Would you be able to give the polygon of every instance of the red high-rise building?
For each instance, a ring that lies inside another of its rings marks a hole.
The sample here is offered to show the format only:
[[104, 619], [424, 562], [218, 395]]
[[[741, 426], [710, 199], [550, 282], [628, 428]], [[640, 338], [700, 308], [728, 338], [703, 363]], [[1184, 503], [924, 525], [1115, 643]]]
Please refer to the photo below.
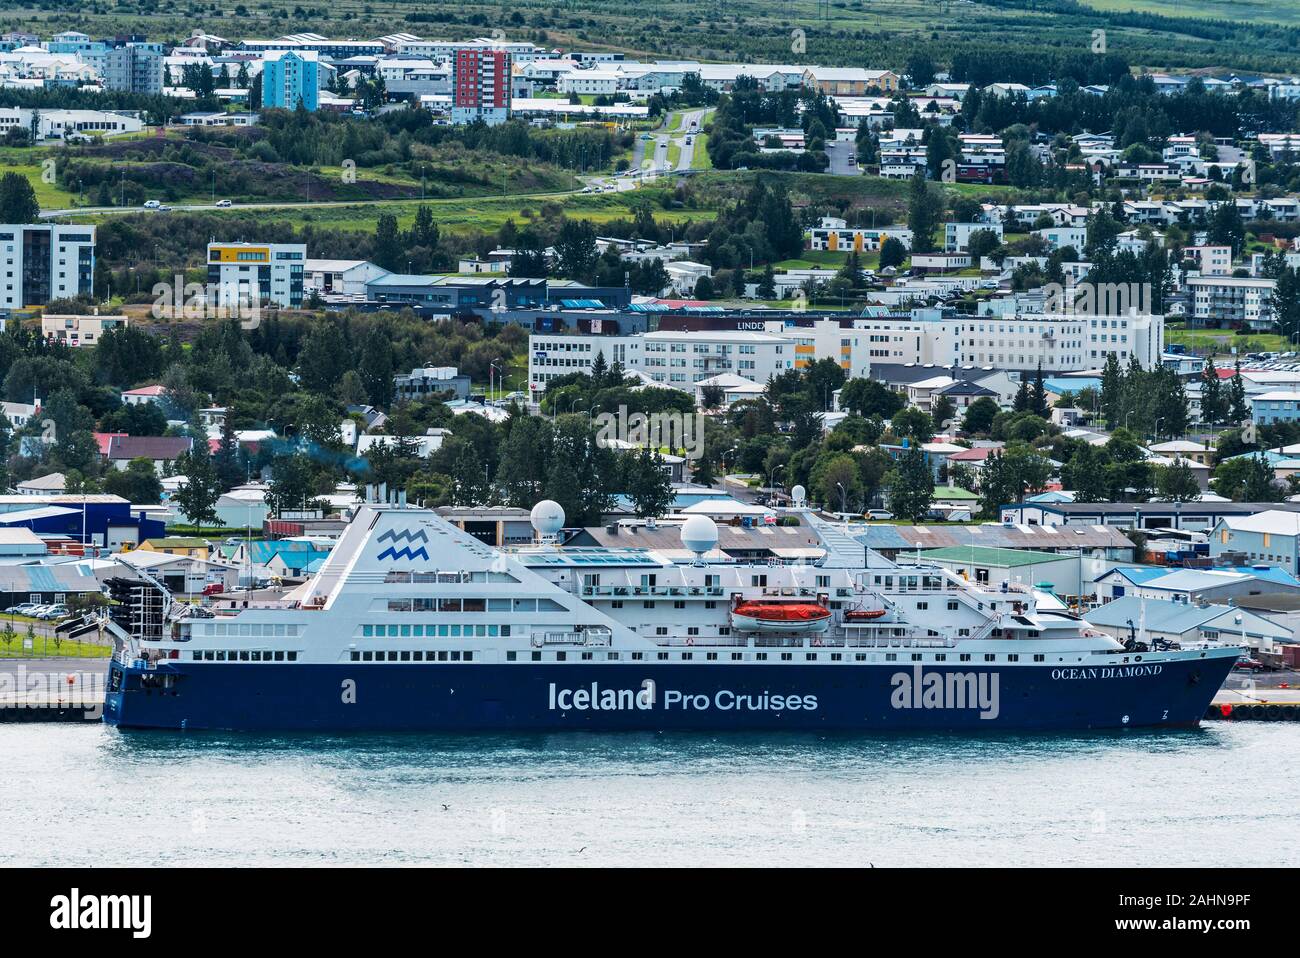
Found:
[[511, 98], [511, 57], [508, 51], [492, 45], [483, 44], [457, 48], [455, 52], [452, 120], [456, 123], [469, 123], [479, 118], [491, 126], [508, 120]]

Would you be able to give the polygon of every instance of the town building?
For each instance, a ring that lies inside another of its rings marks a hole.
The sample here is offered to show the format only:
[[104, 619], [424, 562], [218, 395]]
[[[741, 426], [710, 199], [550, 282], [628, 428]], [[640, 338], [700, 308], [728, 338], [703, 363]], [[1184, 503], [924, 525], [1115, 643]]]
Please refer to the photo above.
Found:
[[226, 303], [272, 305], [295, 308], [302, 305], [304, 284], [305, 244], [262, 244], [237, 242], [233, 243], [209, 243], [207, 248], [208, 284], [221, 290], [218, 301]]
[[95, 226], [14, 224], [0, 226], [0, 265], [3, 269], [3, 285], [0, 289], [0, 308], [17, 309], [44, 305], [52, 301], [92, 295], [95, 255]]
[[296, 109], [300, 106], [307, 111], [316, 111], [320, 106], [320, 66], [316, 51], [304, 50], [271, 51], [264, 55], [262, 65], [262, 108]]
[[67, 315], [46, 313], [41, 316], [41, 329], [43, 338], [72, 347], [94, 346], [106, 332], [115, 329], [125, 329], [128, 323], [127, 317], [123, 315]]
[[457, 124], [467, 124], [479, 119], [490, 126], [504, 123], [509, 117], [511, 102], [511, 53], [501, 45], [489, 41], [456, 47], [453, 64], [452, 121]]

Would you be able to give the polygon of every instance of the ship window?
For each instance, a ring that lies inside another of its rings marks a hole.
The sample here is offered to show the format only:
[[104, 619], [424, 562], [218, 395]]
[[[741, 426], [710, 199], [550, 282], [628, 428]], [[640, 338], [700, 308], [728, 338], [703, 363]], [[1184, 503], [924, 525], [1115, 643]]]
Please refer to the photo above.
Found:
[[675, 600], [674, 603], [674, 609], [685, 609], [686, 605], [685, 600]]
[[397, 661], [398, 657], [398, 653], [395, 651], [389, 651], [387, 654], [387, 661]]
[[439, 637], [447, 637], [449, 633], [448, 632], [448, 626], [444, 624], [438, 626], [438, 633]]
[[460, 661], [461, 653], [458, 651], [453, 650], [450, 654], [451, 661]]
[[698, 627], [688, 627], [688, 636], [698, 636], [700, 633]]
[[511, 609], [511, 600], [503, 598], [491, 598], [487, 600], [487, 607], [489, 611], [502, 611], [509, 612]]
[[501, 626], [501, 635], [504, 637], [509, 637], [511, 634], [511, 626], [507, 624]]
[[239, 661], [250, 661], [250, 655], [249, 651], [241, 651], [239, 654]]
[[886, 653], [885, 657], [885, 661], [892, 662], [897, 660], [897, 653]]
[[463, 611], [468, 612], [482, 612], [486, 611], [486, 604], [484, 599], [480, 598], [467, 598], [463, 600]]
[[562, 651], [556, 652], [556, 661], [565, 661], [567, 657], [566, 652]]
[[362, 661], [366, 661], [368, 662], [373, 660], [374, 653], [370, 651], [365, 651], [362, 655]]
[[792, 653], [781, 653], [780, 657], [782, 661], [792, 661]]
[[400, 628], [400, 633], [402, 637], [411, 637], [411, 627], [408, 625], [402, 625]]
[[911, 661], [921, 661], [923, 657], [920, 653], [911, 653]]
[[864, 653], [855, 653], [855, 660], [861, 662], [867, 660], [867, 655]]
[[743, 659], [743, 653], [732, 652], [731, 655], [731, 659], [734, 661], [739, 661]]
[[767, 653], [757, 653], [755, 657], [759, 661], [767, 661]]
[[693, 653], [686, 652], [681, 654], [681, 661], [688, 661], [693, 659]]
[[533, 651], [531, 654], [532, 661], [540, 661], [542, 657], [542, 653], [538, 651]]
[[1018, 654], [1009, 654], [1006, 659], [1011, 662], [1016, 662], [1019, 658]]
[[394, 600], [390, 599], [387, 604], [389, 612], [407, 612], [412, 611], [412, 601], [409, 599], [404, 599]]
[[620, 657], [620, 653], [615, 651], [611, 651], [606, 653], [605, 658], [608, 661], [617, 661]]
[[284, 651], [276, 651], [274, 654], [274, 661], [284, 661]]
[[991, 653], [986, 653], [984, 656], [984, 660], [987, 662], [992, 662], [996, 661], [996, 655]]
[[580, 654], [583, 661], [591, 661], [593, 658], [593, 653], [589, 652], [584, 652]]
[[350, 654], [351, 661], [360, 661], [361, 653], [358, 651], [353, 650]]
[[816, 661], [818, 656], [817, 657], [817, 653], [805, 653], [805, 661]]
[[439, 600], [439, 610], [445, 612], [460, 612], [462, 609], [462, 602], [460, 598], [452, 599], [443, 598]]
[[216, 652], [216, 661], [226, 661], [226, 652], [223, 650]]
[[716, 601], [711, 600], [707, 600], [704, 604], [705, 609], [716, 609], [717, 605]]
[[959, 654], [959, 661], [964, 662], [969, 662], [972, 656], [968, 653]]
[[517, 657], [517, 653], [514, 651], [508, 651], [506, 654], [506, 660], [510, 662], [516, 661]]
[[647, 600], [643, 602], [643, 609], [655, 609], [655, 601]]
[[1037, 662], [1041, 662], [1045, 661], [1045, 654], [1034, 654], [1033, 661]]
[[437, 653], [438, 657], [438, 661], [444, 662], [448, 660], [447, 659], [448, 654], [445, 650], [441, 650]]
[[713, 661], [717, 660], [717, 653], [706, 653], [706, 660]]
[[662, 661], [663, 660], [667, 660], [669, 657], [668, 653], [664, 652], [658, 652], [657, 655], [657, 659]]
[[499, 632], [499, 626], [494, 624], [487, 626], [487, 633], [489, 637], [494, 637], [498, 636]]
[[463, 654], [463, 660], [467, 662], [473, 660], [473, 651], [465, 651]]
[[487, 627], [483, 625], [476, 625], [475, 628], [475, 633], [476, 637], [486, 637], [487, 633]]
[[450, 628], [451, 637], [461, 637], [461, 625], [452, 624]]
[[947, 603], [947, 610], [952, 611], [956, 611], [958, 608], [958, 602], [954, 600], [949, 600]]
[[424, 633], [424, 625], [418, 625], [413, 626], [413, 635], [416, 637], [423, 637]]
[[394, 625], [389, 625], [387, 628], [387, 633], [389, 637], [397, 637], [399, 633], [398, 626]]
[[373, 626], [369, 625], [364, 625], [362, 629], [363, 637], [373, 637]]
[[615, 600], [611, 602], [612, 608], [619, 609], [623, 608], [624, 604], [622, 600]]
[[632, 652], [632, 659], [635, 661], [641, 661], [644, 657], [644, 653], [640, 652]]
[[916, 603], [916, 608], [919, 610], [923, 610], [928, 609], [928, 601], [921, 601]]
[[424, 654], [422, 650], [415, 650], [412, 655], [414, 661], [423, 661], [424, 657]]
[[939, 653], [934, 656], [934, 660], [939, 662], [946, 661], [946, 654]]
[[843, 657], [841, 653], [832, 653], [830, 657], [832, 661], [841, 661]]
[[400, 652], [400, 661], [410, 661], [410, 652], [404, 650]]
[[294, 651], [287, 652], [287, 657], [289, 661], [296, 661], [298, 653]]

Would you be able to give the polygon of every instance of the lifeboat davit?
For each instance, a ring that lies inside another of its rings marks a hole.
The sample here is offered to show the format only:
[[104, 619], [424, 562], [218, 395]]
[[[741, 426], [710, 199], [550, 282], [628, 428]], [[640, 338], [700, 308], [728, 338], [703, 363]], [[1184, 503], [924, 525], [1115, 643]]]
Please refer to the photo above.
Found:
[[740, 631], [799, 633], [826, 631], [831, 621], [831, 611], [819, 603], [800, 603], [757, 601], [742, 601], [735, 605], [731, 613], [732, 627]]

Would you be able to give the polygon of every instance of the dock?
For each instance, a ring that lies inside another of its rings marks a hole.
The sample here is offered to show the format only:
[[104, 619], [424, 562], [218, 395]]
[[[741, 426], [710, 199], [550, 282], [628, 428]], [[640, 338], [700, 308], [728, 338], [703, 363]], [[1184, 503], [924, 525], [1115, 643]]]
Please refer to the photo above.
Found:
[[1279, 721], [1300, 722], [1300, 689], [1284, 688], [1252, 689], [1230, 689], [1224, 688], [1216, 695], [1204, 719], [1214, 721]]

